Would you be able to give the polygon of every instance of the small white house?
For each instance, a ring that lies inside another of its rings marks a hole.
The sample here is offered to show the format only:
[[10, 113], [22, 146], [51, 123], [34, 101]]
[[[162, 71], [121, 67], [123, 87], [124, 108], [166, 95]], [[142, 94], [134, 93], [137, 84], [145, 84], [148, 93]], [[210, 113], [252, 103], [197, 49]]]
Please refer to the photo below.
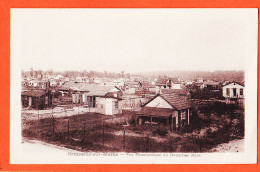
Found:
[[124, 84], [124, 79], [122, 78], [117, 79], [113, 80], [114, 85], [118, 87], [123, 87], [125, 83]]
[[230, 84], [223, 86], [223, 97], [228, 98], [244, 98], [244, 87], [243, 85], [236, 82], [231, 82]]
[[57, 81], [53, 79], [53, 80], [50, 81], [50, 86], [52, 87], [56, 87], [58, 85]]
[[33, 87], [37, 87], [38, 85], [38, 84], [37, 80], [30, 80], [29, 82], [29, 86]]
[[76, 78], [76, 82], [81, 83], [88, 83], [89, 82], [89, 78], [85, 77], [83, 77], [77, 76]]

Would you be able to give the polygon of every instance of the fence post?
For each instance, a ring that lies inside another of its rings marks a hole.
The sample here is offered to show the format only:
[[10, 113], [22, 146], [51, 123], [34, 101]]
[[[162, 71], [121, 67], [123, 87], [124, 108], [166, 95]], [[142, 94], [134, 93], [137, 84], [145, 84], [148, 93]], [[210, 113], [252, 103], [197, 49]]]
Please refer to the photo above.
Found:
[[169, 151], [173, 152], [173, 146], [172, 148], [173, 142], [172, 137], [170, 143], [171, 144], [170, 148], [171, 150]]
[[125, 128], [124, 130], [123, 140], [124, 144], [123, 148], [125, 151]]
[[53, 124], [53, 136], [55, 136], [55, 122], [54, 124], [55, 120], [54, 122], [54, 116], [52, 116], [53, 122], [52, 120]]
[[38, 119], [37, 126], [37, 130], [36, 133], [37, 131], [36, 135], [38, 136], [39, 132], [40, 123], [39, 110], [38, 111]]
[[147, 134], [146, 147], [146, 152], [149, 152], [149, 134]]
[[104, 126], [103, 115], [102, 118], [102, 131], [103, 135], [102, 133], [103, 141], [103, 148], [104, 146]]
[[92, 118], [91, 127], [91, 132], [93, 132], [94, 120]]
[[70, 134], [69, 131], [69, 118], [68, 120], [67, 133], [68, 139], [68, 141], [70, 137], [69, 134]]
[[86, 122], [84, 122], [84, 137], [83, 138], [85, 143], [85, 130]]
[[102, 127], [103, 129], [103, 147], [104, 145], [104, 126]]

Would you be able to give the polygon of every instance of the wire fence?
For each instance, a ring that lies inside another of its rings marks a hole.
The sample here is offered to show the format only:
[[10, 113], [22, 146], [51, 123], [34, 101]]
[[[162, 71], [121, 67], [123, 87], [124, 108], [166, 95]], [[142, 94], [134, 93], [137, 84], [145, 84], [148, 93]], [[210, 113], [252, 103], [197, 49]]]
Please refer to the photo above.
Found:
[[[157, 142], [152, 138], [150, 134], [137, 135], [133, 135], [130, 124], [134, 119], [134, 115], [110, 116], [103, 115], [97, 114], [85, 114], [73, 116], [65, 117], [55, 117], [50, 114], [41, 116], [36, 120], [23, 120], [22, 125], [22, 135], [25, 137], [31, 137], [36, 139], [45, 141], [50, 142], [54, 142], [58, 144], [66, 145], [70, 147], [79, 148], [86, 150], [99, 151], [114, 151], [137, 152], [155, 152], [162, 151], [161, 144]], [[173, 147], [173, 143], [167, 141], [164, 146], [165, 151], [174, 151]]]

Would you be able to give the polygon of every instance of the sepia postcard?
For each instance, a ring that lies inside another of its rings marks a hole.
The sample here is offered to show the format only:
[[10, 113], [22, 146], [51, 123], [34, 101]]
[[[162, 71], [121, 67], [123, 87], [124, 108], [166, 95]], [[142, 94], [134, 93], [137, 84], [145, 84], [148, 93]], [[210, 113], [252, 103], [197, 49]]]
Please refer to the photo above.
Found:
[[258, 8], [218, 9], [115, 9], [81, 8], [75, 9], [11, 8], [11, 50], [10, 67], [11, 71], [10, 96], [10, 164], [17, 164], [252, 164], [257, 162], [257, 106]]

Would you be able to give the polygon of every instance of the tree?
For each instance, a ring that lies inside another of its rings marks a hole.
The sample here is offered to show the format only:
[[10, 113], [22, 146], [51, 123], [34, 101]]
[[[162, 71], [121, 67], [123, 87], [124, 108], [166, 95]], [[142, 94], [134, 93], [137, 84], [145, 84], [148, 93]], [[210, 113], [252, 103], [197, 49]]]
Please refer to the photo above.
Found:
[[121, 77], [124, 78], [124, 71], [121, 71]]
[[104, 77], [108, 77], [108, 72], [106, 71], [104, 71]]
[[30, 75], [33, 79], [34, 75], [34, 71], [33, 68], [30, 68]]

